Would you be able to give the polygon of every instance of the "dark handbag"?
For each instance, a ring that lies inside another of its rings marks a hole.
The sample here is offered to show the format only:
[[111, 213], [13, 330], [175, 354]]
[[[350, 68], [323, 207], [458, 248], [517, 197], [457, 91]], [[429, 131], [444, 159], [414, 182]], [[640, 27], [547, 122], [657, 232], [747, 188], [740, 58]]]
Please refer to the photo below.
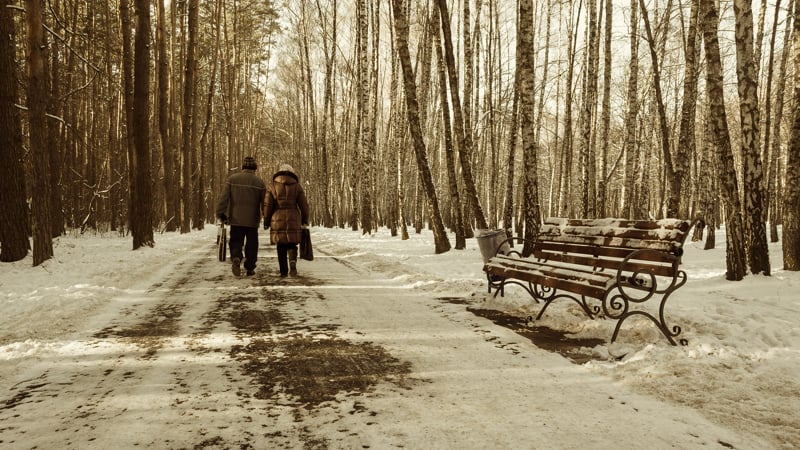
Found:
[[307, 228], [303, 228], [301, 234], [301, 239], [299, 247], [299, 254], [300, 258], [305, 260], [312, 261], [314, 258], [313, 251], [310, 234], [310, 230]]

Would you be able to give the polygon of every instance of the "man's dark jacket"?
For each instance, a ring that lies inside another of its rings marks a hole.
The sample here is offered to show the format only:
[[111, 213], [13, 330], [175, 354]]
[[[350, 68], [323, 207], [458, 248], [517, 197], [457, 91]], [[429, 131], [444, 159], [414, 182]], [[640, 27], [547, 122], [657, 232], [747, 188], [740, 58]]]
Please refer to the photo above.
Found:
[[233, 226], [240, 226], [257, 228], [261, 221], [261, 214], [266, 191], [266, 186], [262, 179], [256, 175], [254, 170], [244, 169], [232, 175], [227, 180], [217, 205], [216, 214], [219, 218], [223, 213], [227, 216], [229, 224]]

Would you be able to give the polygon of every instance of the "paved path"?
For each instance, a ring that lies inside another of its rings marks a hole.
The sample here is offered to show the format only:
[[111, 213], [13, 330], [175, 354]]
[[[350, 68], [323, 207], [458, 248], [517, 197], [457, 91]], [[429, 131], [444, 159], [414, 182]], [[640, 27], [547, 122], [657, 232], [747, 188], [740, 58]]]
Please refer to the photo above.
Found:
[[[589, 448], [765, 448], [759, 443], [707, 422], [696, 413], [637, 395], [559, 356], [540, 349], [510, 331], [468, 312], [463, 304], [405, 284], [403, 279], [372, 272], [356, 260], [330, 254], [323, 245], [316, 248], [316, 261], [300, 263], [301, 277], [280, 279], [270, 246], [264, 248], [256, 277], [234, 279], [227, 264], [216, 261], [212, 244], [202, 242], [169, 266], [158, 267], [134, 289], [120, 295], [100, 313], [87, 319], [87, 327], [62, 345], [62, 351], [46, 361], [28, 366], [10, 393], [0, 393], [0, 445], [3, 449], [216, 448], [264, 449], [283, 448], [476, 448], [584, 449]], [[587, 411], [587, 405], [604, 404], [604, 409]]]

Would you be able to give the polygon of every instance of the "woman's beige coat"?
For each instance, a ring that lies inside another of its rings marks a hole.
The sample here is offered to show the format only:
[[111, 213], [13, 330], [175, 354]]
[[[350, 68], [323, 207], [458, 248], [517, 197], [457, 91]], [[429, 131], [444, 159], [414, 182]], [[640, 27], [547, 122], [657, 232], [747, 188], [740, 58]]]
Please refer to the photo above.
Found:
[[299, 243], [301, 239], [301, 230], [303, 225], [307, 225], [309, 221], [309, 207], [306, 195], [295, 173], [287, 171], [279, 171], [274, 175], [271, 183], [268, 188], [264, 205], [264, 216], [269, 221], [271, 244], [284, 243]]

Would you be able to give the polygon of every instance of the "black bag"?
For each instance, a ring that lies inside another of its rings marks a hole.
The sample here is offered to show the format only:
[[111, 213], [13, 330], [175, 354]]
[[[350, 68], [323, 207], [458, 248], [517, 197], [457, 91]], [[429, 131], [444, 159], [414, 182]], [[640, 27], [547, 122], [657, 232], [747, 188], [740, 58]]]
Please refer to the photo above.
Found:
[[303, 228], [301, 235], [301, 241], [299, 245], [299, 254], [300, 258], [305, 260], [312, 261], [314, 258], [312, 245], [310, 235], [310, 230], [307, 228]]

